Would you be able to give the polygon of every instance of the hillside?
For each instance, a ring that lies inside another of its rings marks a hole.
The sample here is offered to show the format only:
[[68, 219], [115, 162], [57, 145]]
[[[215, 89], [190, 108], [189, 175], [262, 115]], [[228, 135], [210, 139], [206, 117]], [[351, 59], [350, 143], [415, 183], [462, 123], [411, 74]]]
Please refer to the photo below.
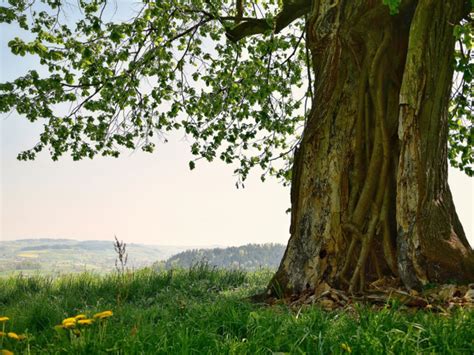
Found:
[[270, 244], [252, 244], [236, 247], [186, 250], [171, 257], [165, 262], [157, 263], [154, 265], [156, 269], [163, 268], [167, 269], [178, 268], [188, 268], [194, 264], [201, 262], [207, 263], [212, 266], [229, 269], [242, 269], [252, 271], [263, 267], [273, 269], [277, 268], [282, 258], [285, 249], [285, 245], [269, 243]]
[[[40, 239], [25, 239], [10, 241], [0, 241], [0, 277], [13, 274], [34, 275], [38, 274], [51, 276], [60, 274], [75, 273], [87, 271], [99, 273], [106, 273], [114, 270], [116, 257], [112, 241], [99, 240], [83, 241], [67, 239], [59, 239], [44, 238]], [[152, 265], [157, 269], [188, 268], [195, 263], [203, 261], [220, 268], [254, 270], [262, 267], [274, 269], [278, 266], [284, 251], [284, 246], [279, 244], [251, 244], [239, 247], [200, 249], [190, 246], [161, 246], [130, 243], [126, 247], [128, 255], [127, 268], [136, 269]]]
[[[52, 275], [90, 271], [102, 273], [114, 270], [116, 255], [113, 245], [113, 241], [96, 240], [88, 241], [82, 241], [66, 239], [48, 239], [25, 239], [0, 242], [0, 275], [7, 275], [20, 272], [25, 275], [37, 274]], [[148, 266], [159, 260], [164, 260], [175, 254], [189, 247], [164, 246], [148, 245], [131, 243], [126, 246], [128, 257], [127, 267], [135, 269]]]

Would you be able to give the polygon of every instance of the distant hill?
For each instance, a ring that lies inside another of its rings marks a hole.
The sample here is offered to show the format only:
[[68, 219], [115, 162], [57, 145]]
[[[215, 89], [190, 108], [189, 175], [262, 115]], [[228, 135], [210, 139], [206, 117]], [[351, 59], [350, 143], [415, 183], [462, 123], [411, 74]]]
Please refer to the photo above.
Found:
[[[86, 241], [44, 238], [45, 239], [25, 239], [10, 241], [0, 241], [0, 275], [8, 275], [14, 273], [52, 275], [88, 271], [102, 273], [114, 270], [116, 255], [113, 245], [113, 241], [96, 240]], [[151, 265], [158, 260], [164, 260], [177, 253], [190, 248], [191, 247], [164, 246], [148, 245], [131, 243], [126, 246], [128, 257], [127, 267], [132, 268], [139, 268]]]
[[[84, 272], [106, 273], [115, 270], [115, 261], [117, 256], [114, 250], [113, 241], [97, 240], [83, 241], [67, 239], [59, 239], [44, 238], [40, 239], [24, 239], [9, 241], [0, 241], [0, 277], [13, 274], [33, 275], [37, 274], [53, 276], [61, 274]], [[255, 270], [261, 267], [276, 269], [283, 255], [285, 247], [280, 244], [250, 244], [239, 247], [215, 248], [210, 247], [198, 249], [191, 246], [162, 246], [131, 243], [126, 246], [128, 257], [127, 268], [136, 269], [153, 265], [155, 269], [188, 268], [195, 263], [203, 261], [221, 268], [239, 268], [247, 270]]]
[[270, 244], [250, 244], [238, 247], [217, 248], [209, 249], [194, 249], [181, 252], [171, 257], [164, 262], [155, 263], [153, 267], [166, 269], [179, 268], [187, 268], [199, 262], [205, 262], [214, 267], [233, 269], [238, 268], [246, 270], [255, 270], [263, 267], [267, 268], [276, 269], [279, 265], [286, 247], [280, 244]]

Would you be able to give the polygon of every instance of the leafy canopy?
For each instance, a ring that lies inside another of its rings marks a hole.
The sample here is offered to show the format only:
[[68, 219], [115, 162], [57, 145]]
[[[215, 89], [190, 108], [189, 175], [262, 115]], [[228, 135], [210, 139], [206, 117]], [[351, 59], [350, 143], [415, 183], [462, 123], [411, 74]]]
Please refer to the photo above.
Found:
[[[243, 181], [252, 167], [259, 166], [263, 169], [262, 180], [269, 173], [288, 181], [290, 177], [291, 152], [298, 142], [305, 116], [311, 105], [311, 76], [304, 34], [304, 14], [291, 19], [282, 27], [281, 9], [286, 5], [277, 0], [236, 2], [223, 0], [174, 0], [146, 1], [134, 9], [134, 15], [128, 21], [116, 22], [111, 15], [115, 9], [105, 0], [79, 0], [73, 14], [80, 14], [73, 25], [64, 15], [66, 4], [60, 0], [42, 0], [40, 4], [25, 0], [9, 0], [9, 5], [0, 7], [0, 22], [16, 24], [35, 37], [28, 42], [18, 37], [9, 42], [10, 51], [18, 56], [35, 55], [50, 74], [43, 75], [34, 69], [13, 81], [0, 84], [0, 112], [16, 111], [31, 121], [44, 120], [44, 129], [36, 146], [18, 155], [21, 160], [34, 159], [37, 154], [47, 147], [54, 161], [67, 152], [76, 160], [98, 155], [117, 157], [124, 147], [152, 152], [158, 140], [166, 141], [166, 134], [171, 131], [182, 131], [192, 139], [191, 150], [197, 160], [203, 158], [210, 161], [218, 157], [227, 163], [238, 162], [237, 174]], [[456, 27], [456, 35], [461, 44], [456, 59], [456, 68], [462, 77], [458, 82], [462, 84], [454, 96], [451, 122], [450, 153], [451, 162], [471, 175], [473, 159], [472, 75], [474, 71], [472, 57], [472, 23]], [[399, 0], [383, 0], [393, 14], [397, 12]], [[241, 21], [252, 24], [253, 30], [246, 28]], [[195, 162], [191, 160], [190, 169], [194, 168]]]

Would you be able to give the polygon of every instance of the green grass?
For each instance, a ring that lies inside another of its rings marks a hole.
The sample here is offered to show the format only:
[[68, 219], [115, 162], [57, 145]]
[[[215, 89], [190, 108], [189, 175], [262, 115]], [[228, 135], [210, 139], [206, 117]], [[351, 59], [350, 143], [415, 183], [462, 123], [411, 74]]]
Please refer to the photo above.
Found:
[[[65, 276], [55, 279], [40, 277], [27, 278], [18, 276], [0, 279], [0, 316], [10, 317], [5, 330], [26, 334], [28, 339], [21, 342], [3, 337], [2, 346], [17, 353], [50, 354], [187, 354], [191, 353], [232, 354], [270, 354], [279, 352], [295, 354], [330, 354], [345, 353], [344, 344], [355, 354], [382, 354], [441, 353], [474, 354], [474, 311], [458, 310], [448, 317], [423, 311], [411, 312], [390, 309], [374, 310], [361, 306], [354, 311], [325, 312], [316, 307], [307, 307], [300, 310], [292, 310], [283, 305], [268, 307], [250, 303], [244, 298], [263, 289], [271, 276], [269, 271], [250, 273], [235, 271], [214, 270], [202, 264], [187, 270], [159, 273], [143, 270], [121, 276], [114, 274], [99, 276], [88, 274]], [[77, 337], [67, 330], [58, 331], [53, 328], [65, 318], [82, 313], [89, 315], [109, 309], [114, 311], [113, 316], [100, 324], [94, 324]]]

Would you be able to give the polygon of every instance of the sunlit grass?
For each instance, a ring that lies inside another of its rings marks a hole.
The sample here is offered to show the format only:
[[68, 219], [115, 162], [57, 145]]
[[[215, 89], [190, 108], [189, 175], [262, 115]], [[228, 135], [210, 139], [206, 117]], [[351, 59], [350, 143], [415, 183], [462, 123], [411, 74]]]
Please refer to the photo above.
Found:
[[22, 341], [2, 336], [1, 348], [18, 353], [59, 353], [92, 354], [105, 352], [129, 354], [151, 354], [202, 353], [269, 354], [276, 352], [319, 354], [324, 353], [384, 354], [389, 353], [474, 353], [474, 311], [458, 310], [448, 317], [423, 311], [409, 312], [387, 308], [376, 311], [361, 306], [351, 311], [325, 312], [316, 307], [307, 307], [300, 310], [292, 310], [282, 304], [271, 307], [250, 303], [246, 297], [263, 290], [272, 274], [268, 271], [251, 272], [215, 270], [202, 264], [189, 269], [160, 273], [144, 270], [122, 275], [114, 274], [103, 276], [84, 274], [53, 279], [42, 277], [27, 278], [18, 276], [0, 279], [0, 317], [8, 317], [3, 332], [12, 332], [26, 336]]

